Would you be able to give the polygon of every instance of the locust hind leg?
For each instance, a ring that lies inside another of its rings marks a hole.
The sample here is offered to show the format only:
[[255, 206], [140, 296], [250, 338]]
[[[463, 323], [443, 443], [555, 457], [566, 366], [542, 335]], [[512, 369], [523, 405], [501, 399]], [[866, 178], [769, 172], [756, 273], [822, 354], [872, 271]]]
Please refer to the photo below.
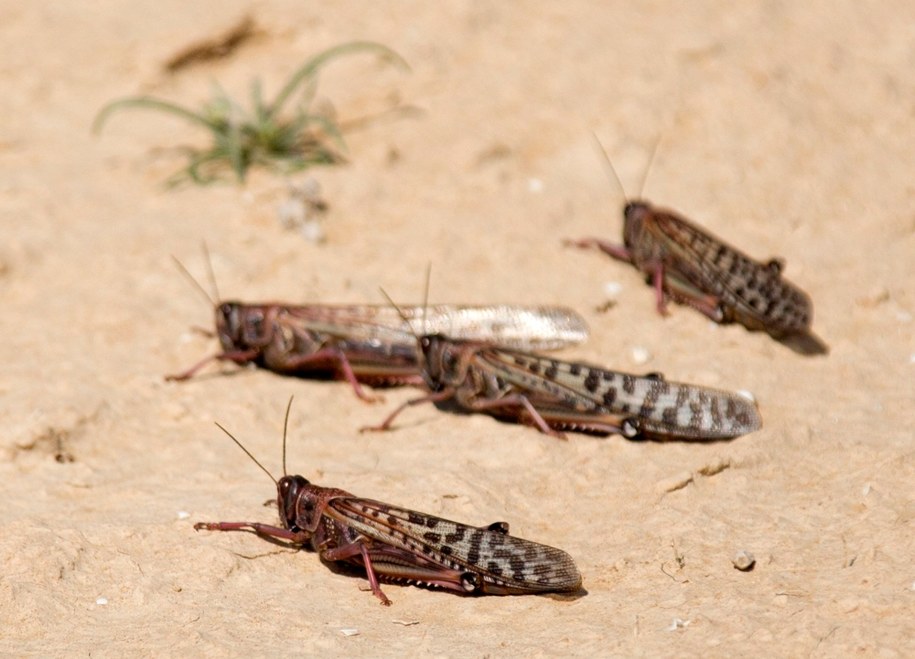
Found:
[[723, 305], [719, 296], [703, 292], [680, 277], [672, 275], [663, 263], [651, 264], [649, 279], [655, 290], [659, 313], [667, 316], [665, 295], [676, 302], [695, 309], [716, 323], [726, 323], [731, 321], [727, 308]]
[[342, 376], [352, 387], [357, 397], [367, 402], [379, 402], [384, 399], [379, 396], [374, 396], [366, 393], [359, 382], [349, 360], [343, 351], [337, 348], [323, 348], [310, 354], [292, 357], [284, 357], [276, 364], [282, 371], [294, 371], [306, 369], [310, 366], [331, 363]]
[[521, 407], [541, 433], [560, 439], [567, 439], [563, 433], [553, 429], [536, 409], [527, 397], [521, 394], [511, 394], [497, 399], [489, 399], [476, 397], [460, 399], [461, 404], [474, 411], [487, 412], [496, 411], [502, 408], [516, 408]]
[[223, 352], [217, 353], [206, 357], [195, 364], [185, 371], [175, 374], [165, 376], [165, 381], [184, 381], [191, 378], [206, 365], [212, 361], [230, 361], [240, 365], [247, 363], [254, 359], [260, 352], [255, 349], [250, 350]]
[[388, 606], [392, 604], [391, 600], [387, 597], [381, 589], [378, 579], [370, 558], [368, 549], [364, 540], [358, 539], [351, 543], [330, 549], [322, 549], [320, 552], [321, 559], [330, 562], [346, 560], [360, 556], [363, 562], [372, 592], [380, 600], [383, 605]]

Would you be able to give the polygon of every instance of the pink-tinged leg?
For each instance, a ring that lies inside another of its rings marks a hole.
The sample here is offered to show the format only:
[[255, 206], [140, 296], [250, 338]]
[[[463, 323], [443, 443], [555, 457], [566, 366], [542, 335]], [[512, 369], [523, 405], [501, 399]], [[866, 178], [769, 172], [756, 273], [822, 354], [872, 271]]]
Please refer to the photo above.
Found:
[[724, 315], [721, 309], [719, 299], [713, 296], [705, 296], [701, 297], [684, 297], [683, 302], [689, 306], [699, 311], [715, 322], [720, 323], [724, 320]]
[[364, 542], [358, 540], [349, 544], [334, 548], [322, 550], [319, 556], [324, 560], [330, 562], [345, 560], [360, 555], [363, 561], [372, 592], [377, 597], [378, 597], [383, 605], [388, 606], [392, 604], [391, 600], [381, 590], [379, 582], [371, 561], [368, 550]]
[[666, 282], [668, 296], [676, 302], [690, 307], [700, 312], [715, 322], [720, 323], [725, 321], [725, 315], [719, 297], [708, 294], [701, 294], [694, 288], [685, 285], [674, 277]]
[[212, 361], [231, 361], [237, 364], [243, 364], [249, 362], [259, 354], [258, 350], [253, 349], [244, 351], [221, 352], [209, 356], [200, 361], [185, 371], [174, 375], [168, 375], [165, 377], [166, 381], [183, 381], [191, 378], [201, 369], [207, 364]]
[[586, 238], [577, 240], [567, 239], [563, 241], [563, 246], [570, 246], [587, 249], [590, 248], [595, 248], [599, 249], [615, 259], [632, 264], [632, 259], [630, 251], [623, 246], [596, 238]]
[[283, 369], [294, 370], [303, 368], [316, 363], [325, 363], [329, 361], [333, 362], [343, 377], [352, 387], [357, 397], [367, 402], [379, 402], [384, 399], [379, 396], [373, 396], [366, 393], [359, 382], [350, 362], [343, 351], [337, 348], [324, 348], [308, 355], [286, 359], [282, 364]]
[[298, 544], [303, 544], [309, 540], [311, 535], [305, 532], [296, 532], [280, 527], [253, 522], [199, 522], [194, 525], [194, 530], [229, 531], [252, 531], [262, 536], [284, 540]]
[[542, 433], [559, 439], [567, 439], [564, 434], [551, 428], [541, 415], [534, 407], [531, 403], [528, 398], [521, 394], [513, 394], [495, 400], [485, 399], [476, 399], [469, 402], [470, 407], [476, 411], [484, 411], [493, 410], [504, 407], [523, 407], [534, 424]]
[[435, 403], [447, 400], [454, 396], [454, 388], [447, 388], [439, 392], [407, 401], [394, 410], [382, 423], [376, 426], [365, 426], [359, 429], [360, 432], [380, 432], [390, 430], [394, 420], [401, 412], [410, 407], [429, 402]]
[[652, 272], [652, 283], [655, 291], [656, 299], [656, 307], [659, 314], [663, 316], [669, 315], [666, 306], [666, 300], [664, 290], [664, 267], [663, 263], [657, 263]]

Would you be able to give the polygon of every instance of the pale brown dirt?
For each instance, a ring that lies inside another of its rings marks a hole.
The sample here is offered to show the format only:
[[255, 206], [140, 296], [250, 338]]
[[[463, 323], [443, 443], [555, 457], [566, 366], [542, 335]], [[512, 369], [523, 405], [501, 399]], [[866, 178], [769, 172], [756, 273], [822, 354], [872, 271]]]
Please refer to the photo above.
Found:
[[[915, 570], [913, 426], [915, 422], [915, 169], [915, 8], [906, 2], [592, 2], [329, 3], [166, 0], [154, 3], [0, 3], [0, 110], [0, 329], [0, 442], [3, 524], [0, 536], [0, 653], [7, 655], [525, 655], [914, 656]], [[172, 265], [173, 254], [203, 279], [200, 241], [207, 240], [223, 295], [253, 301], [380, 302], [379, 283], [399, 300], [419, 300], [425, 263], [433, 262], [433, 299], [457, 302], [567, 303], [592, 324], [592, 341], [565, 354], [624, 370], [665, 372], [671, 379], [755, 392], [765, 429], [734, 441], [712, 445], [643, 443], [575, 436], [565, 443], [489, 418], [414, 408], [390, 436], [357, 434], [414, 392], [390, 391], [383, 405], [362, 404], [343, 383], [300, 380], [225, 366], [184, 385], [162, 381], [216, 347], [191, 327], [211, 325], [211, 313]], [[464, 598], [413, 587], [386, 586], [394, 606], [380, 607], [359, 576], [334, 573], [310, 553], [281, 550], [251, 535], [193, 532], [194, 520], [274, 520], [272, 484], [212, 424], [227, 424], [272, 470], [279, 470], [282, 412], [293, 393], [289, 467], [322, 484], [475, 524], [508, 519], [515, 534], [562, 547], [578, 560], [588, 594], [569, 602], [540, 597]], [[319, 90], [344, 118], [377, 112], [399, 99], [425, 111], [418, 117], [377, 123], [348, 136], [350, 166], [314, 171], [330, 205], [325, 246], [313, 246], [275, 221], [286, 182], [261, 172], [245, 187], [163, 189], [161, 181], [181, 163], [167, 148], [201, 139], [193, 126], [141, 110], [115, 116], [99, 138], [88, 131], [96, 111], [111, 98], [145, 92], [193, 105], [207, 98], [214, 80], [247, 102], [248, 82], [259, 75], [271, 93], [299, 63], [323, 48], [356, 38], [382, 41], [411, 62], [411, 74], [361, 55], [328, 67]], [[635, 194], [653, 144], [663, 138], [644, 196], [679, 210], [758, 258], [785, 256], [788, 277], [809, 291], [816, 303], [815, 329], [833, 348], [828, 358], [802, 358], [763, 335], [711, 324], [683, 306], [662, 320], [637, 272], [600, 255], [560, 247], [562, 237], [620, 236], [622, 199], [592, 145], [591, 130], [599, 134], [631, 195]], [[225, 30], [249, 12], [263, 32], [228, 58], [167, 75], [161, 65], [189, 44]], [[737, 572], [730, 560], [742, 548], [757, 556], [755, 571]], [[623, 286], [613, 309], [599, 314], [610, 282]], [[648, 349], [649, 362], [635, 364], [634, 348]]]

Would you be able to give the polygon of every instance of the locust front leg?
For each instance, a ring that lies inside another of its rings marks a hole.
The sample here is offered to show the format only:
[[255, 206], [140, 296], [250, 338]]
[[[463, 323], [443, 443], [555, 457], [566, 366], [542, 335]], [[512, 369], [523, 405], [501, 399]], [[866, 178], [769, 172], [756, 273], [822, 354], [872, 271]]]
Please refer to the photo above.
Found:
[[577, 240], [567, 239], [563, 241], [563, 245], [585, 249], [596, 248], [604, 252], [613, 258], [626, 263], [632, 263], [631, 252], [624, 246], [595, 238], [586, 238]]
[[229, 531], [251, 531], [263, 537], [284, 540], [294, 544], [304, 544], [311, 538], [311, 534], [303, 531], [296, 532], [285, 528], [254, 522], [199, 522], [194, 525], [194, 530]]
[[257, 357], [260, 351], [253, 349], [250, 350], [223, 352], [218, 353], [208, 356], [181, 373], [165, 376], [166, 381], [184, 381], [189, 379], [193, 376], [206, 365], [212, 361], [230, 361], [239, 365], [247, 363]]
[[454, 396], [455, 392], [454, 388], [446, 388], [441, 391], [437, 392], [418, 398], [406, 401], [388, 415], [381, 424], [374, 426], [364, 426], [360, 428], [359, 432], [381, 432], [390, 430], [394, 420], [397, 416], [407, 408], [429, 402], [435, 403], [444, 401], [450, 399]]

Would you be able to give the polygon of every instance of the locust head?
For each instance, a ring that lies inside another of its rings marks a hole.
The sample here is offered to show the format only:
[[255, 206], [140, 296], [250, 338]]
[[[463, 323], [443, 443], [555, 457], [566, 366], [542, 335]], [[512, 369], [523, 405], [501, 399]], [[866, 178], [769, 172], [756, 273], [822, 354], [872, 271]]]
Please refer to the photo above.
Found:
[[236, 350], [242, 347], [241, 342], [242, 331], [241, 324], [241, 313], [240, 304], [233, 302], [223, 302], [216, 308], [215, 319], [216, 328], [218, 337], [223, 350], [227, 352]]
[[450, 374], [454, 370], [456, 361], [451, 343], [444, 335], [424, 335], [418, 339], [420, 361], [419, 365], [422, 376], [427, 386], [434, 392], [441, 391], [445, 386]]
[[223, 302], [216, 308], [216, 329], [223, 350], [227, 352], [262, 348], [271, 342], [272, 335], [272, 328], [266, 319], [266, 309], [260, 305], [248, 305], [237, 302]]
[[280, 518], [285, 528], [295, 532], [303, 531], [314, 531], [320, 518], [320, 514], [315, 495], [309, 481], [300, 475], [286, 475], [279, 480], [277, 486], [277, 500]]

